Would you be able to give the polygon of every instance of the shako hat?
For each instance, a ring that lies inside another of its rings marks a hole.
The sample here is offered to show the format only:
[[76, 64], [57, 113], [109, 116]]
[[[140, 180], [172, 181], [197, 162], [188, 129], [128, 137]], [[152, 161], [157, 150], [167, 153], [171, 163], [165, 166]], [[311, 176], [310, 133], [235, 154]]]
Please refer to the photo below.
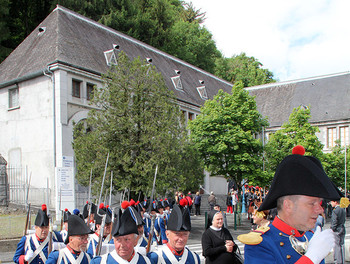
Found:
[[188, 208], [186, 207], [179, 206], [175, 204], [171, 212], [169, 217], [167, 226], [167, 230], [174, 231], [190, 231], [191, 229], [190, 213]]
[[138, 230], [136, 221], [136, 217], [135, 213], [136, 211], [133, 207], [129, 207], [124, 210], [124, 213], [120, 208], [119, 211], [118, 216], [117, 216], [113, 225], [112, 236], [116, 237], [120, 236], [124, 236], [130, 234], [138, 234]]
[[[85, 220], [88, 217], [89, 213], [89, 201], [87, 201], [83, 208], [83, 216]], [[95, 204], [93, 203], [91, 203], [91, 214], [96, 214], [97, 208]]]
[[68, 218], [71, 214], [66, 207], [63, 213], [63, 222], [67, 222], [68, 220]]
[[305, 150], [302, 146], [299, 145], [293, 148], [292, 154], [284, 158], [277, 168], [268, 194], [259, 208], [258, 211], [268, 210], [277, 207], [277, 199], [280, 197], [290, 195], [302, 195], [322, 198], [330, 200], [339, 200], [342, 194], [334, 184], [328, 177], [325, 172], [320, 161], [316, 158], [311, 156], [304, 156]]
[[35, 226], [39, 226], [40, 227], [45, 226], [49, 226], [49, 218], [47, 214], [47, 208], [46, 204], [42, 204], [41, 209], [39, 209], [35, 220]]
[[69, 236], [80, 235], [85, 235], [93, 233], [93, 231], [91, 230], [80, 216], [72, 214], [68, 218], [68, 233], [65, 243], [66, 245], [69, 241]]

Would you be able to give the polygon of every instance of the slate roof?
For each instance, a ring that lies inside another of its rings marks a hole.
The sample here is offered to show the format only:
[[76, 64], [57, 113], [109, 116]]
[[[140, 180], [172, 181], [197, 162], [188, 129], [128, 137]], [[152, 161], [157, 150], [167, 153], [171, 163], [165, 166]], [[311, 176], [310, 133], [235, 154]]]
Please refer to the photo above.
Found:
[[277, 127], [288, 121], [290, 115], [293, 109], [299, 106], [310, 106], [311, 114], [310, 123], [315, 123], [341, 121], [350, 121], [350, 72], [346, 72], [336, 74], [316, 77], [299, 80], [269, 84], [247, 88], [251, 95], [256, 96], [256, 100], [259, 112], [264, 116], [268, 116], [270, 127]]
[[[143, 59], [152, 58], [152, 62], [163, 75], [168, 87], [173, 90], [179, 100], [198, 106], [202, 105], [204, 102], [197, 91], [196, 87], [202, 86], [198, 80], [204, 80], [208, 96], [211, 100], [220, 88], [227, 92], [231, 92], [232, 84], [179, 59], [146, 44], [76, 13], [70, 10], [58, 5], [48, 16], [0, 65], [0, 88], [22, 80], [40, 75], [46, 69], [48, 64], [58, 62], [99, 74], [107, 72], [108, 68], [103, 52], [112, 49], [112, 44], [118, 44], [121, 50], [125, 51], [129, 57], [135, 57], [139, 56]], [[181, 79], [184, 91], [179, 91], [175, 89], [170, 78], [176, 75], [174, 70], [181, 70]], [[45, 32], [39, 34], [39, 28], [46, 28]]]

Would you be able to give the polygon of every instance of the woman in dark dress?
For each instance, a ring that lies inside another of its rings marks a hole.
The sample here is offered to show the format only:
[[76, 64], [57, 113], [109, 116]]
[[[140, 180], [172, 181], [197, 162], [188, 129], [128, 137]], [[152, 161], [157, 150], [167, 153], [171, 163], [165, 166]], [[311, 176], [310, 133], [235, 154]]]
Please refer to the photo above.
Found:
[[206, 264], [222, 264], [231, 263], [229, 264], [241, 263], [237, 258], [235, 254], [238, 247], [234, 242], [229, 230], [223, 227], [223, 216], [221, 212], [212, 209], [208, 215], [208, 223], [206, 231], [202, 234], [202, 253], [206, 260]]

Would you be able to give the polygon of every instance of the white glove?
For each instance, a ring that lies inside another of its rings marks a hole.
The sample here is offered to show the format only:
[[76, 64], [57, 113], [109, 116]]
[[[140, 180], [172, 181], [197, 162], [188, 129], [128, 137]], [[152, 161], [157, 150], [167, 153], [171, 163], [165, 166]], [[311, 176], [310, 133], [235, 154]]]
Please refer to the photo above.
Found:
[[52, 251], [56, 251], [57, 249], [57, 251], [61, 249], [66, 247], [66, 245], [62, 242], [53, 242], [52, 245]]
[[316, 231], [313, 236], [309, 242], [308, 248], [305, 254], [314, 264], [319, 264], [328, 254], [335, 245], [335, 236], [334, 232], [330, 229], [325, 230], [321, 232], [321, 228], [318, 226], [316, 229]]
[[26, 253], [25, 257], [24, 258], [25, 261], [27, 261], [31, 259], [34, 255], [34, 254], [33, 250], [29, 249]]

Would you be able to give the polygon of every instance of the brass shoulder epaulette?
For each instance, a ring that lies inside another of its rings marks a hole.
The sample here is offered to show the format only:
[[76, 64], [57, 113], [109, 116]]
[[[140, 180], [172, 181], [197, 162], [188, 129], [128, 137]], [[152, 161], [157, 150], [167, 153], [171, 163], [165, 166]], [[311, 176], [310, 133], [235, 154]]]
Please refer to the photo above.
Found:
[[270, 228], [268, 227], [259, 227], [259, 228], [246, 234], [242, 234], [237, 237], [238, 240], [243, 243], [249, 245], [257, 245], [261, 243], [263, 241], [262, 234], [266, 233]]

